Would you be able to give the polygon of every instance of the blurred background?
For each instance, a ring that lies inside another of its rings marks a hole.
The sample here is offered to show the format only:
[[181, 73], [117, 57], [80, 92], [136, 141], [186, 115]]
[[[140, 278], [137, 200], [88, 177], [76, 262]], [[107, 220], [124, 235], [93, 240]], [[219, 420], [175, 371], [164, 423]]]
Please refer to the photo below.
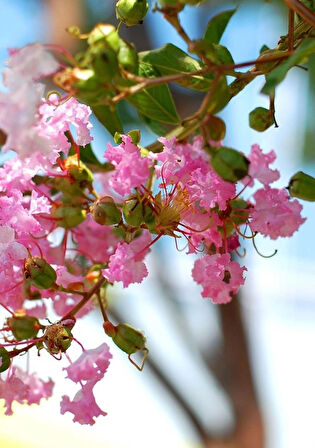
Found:
[[[276, 448], [315, 448], [315, 320], [314, 205], [304, 202], [303, 216], [309, 218], [293, 238], [270, 241], [263, 237], [257, 243], [260, 250], [267, 255], [278, 249], [277, 255], [270, 259], [261, 258], [246, 242], [247, 256], [240, 262], [248, 267], [246, 284], [237, 300], [226, 306], [214, 306], [200, 295], [201, 289], [192, 281], [191, 270], [194, 259], [176, 251], [173, 240], [164, 239], [155, 245], [148, 259], [150, 276], [141, 284], [124, 290], [116, 287], [110, 293], [113, 317], [142, 329], [146, 336], [150, 354], [143, 372], [138, 372], [128, 361], [127, 357], [107, 341], [114, 356], [104, 379], [97, 387], [97, 403], [109, 415], [98, 419], [93, 428], [72, 423], [72, 414], [59, 415], [59, 398], [66, 393], [73, 397], [77, 388], [65, 379], [62, 369], [68, 362], [57, 362], [47, 354], [31, 356], [31, 371], [38, 371], [43, 378], [50, 376], [56, 381], [54, 397], [38, 406], [14, 405], [14, 415], [6, 418], [0, 409], [0, 446], [43, 448], [59, 446], [122, 448], [168, 447], [177, 448], [195, 447]], [[313, 118], [315, 64], [308, 64], [309, 72], [294, 67], [277, 90], [276, 117], [280, 128], [272, 128], [261, 134], [248, 127], [248, 113], [257, 106], [268, 107], [268, 99], [258, 93], [265, 80], [258, 78], [234, 99], [220, 114], [227, 124], [226, 145], [248, 153], [252, 144], [257, 143], [266, 151], [274, 149], [278, 157], [276, 164], [282, 175], [276, 186], [285, 188], [291, 175], [299, 169], [315, 175], [314, 129]], [[66, 26], [77, 25], [84, 31], [88, 31], [98, 22], [116, 23], [113, 0], [0, 0], [0, 65], [7, 59], [7, 47], [19, 47], [35, 41], [60, 44], [73, 51], [79, 43], [65, 32]], [[224, 34], [222, 44], [227, 46], [236, 62], [255, 59], [262, 45], [275, 46], [280, 36], [287, 33], [287, 10], [283, 1], [246, 0], [238, 1], [212, 0], [197, 8], [187, 7], [181, 15], [183, 25], [191, 38], [200, 38], [209, 19], [220, 11], [239, 6]], [[185, 44], [159, 14], [150, 11], [143, 25], [130, 29], [122, 28], [123, 36], [134, 42], [139, 51], [161, 46], [169, 41], [186, 50]], [[86, 348], [93, 348], [105, 341], [101, 318], [97, 310], [79, 322], [77, 332]], [[200, 95], [174, 86], [175, 99], [182, 118], [196, 110], [200, 101]], [[94, 149], [101, 158], [111, 136], [93, 120]], [[140, 125], [131, 109], [123, 106], [127, 131]], [[147, 129], [142, 129], [144, 146], [156, 138]], [[74, 347], [70, 355], [74, 359], [81, 352]]]

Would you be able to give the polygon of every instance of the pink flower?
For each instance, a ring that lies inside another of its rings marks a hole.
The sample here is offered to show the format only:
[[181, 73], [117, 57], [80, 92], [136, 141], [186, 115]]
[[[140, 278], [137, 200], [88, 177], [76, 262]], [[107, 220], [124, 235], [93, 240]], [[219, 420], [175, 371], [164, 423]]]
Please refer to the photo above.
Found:
[[90, 381], [83, 385], [81, 390], [79, 390], [72, 401], [70, 399], [68, 396], [63, 396], [60, 406], [61, 414], [65, 414], [67, 412], [74, 414], [73, 421], [82, 424], [86, 424], [93, 425], [95, 422], [94, 416], [95, 417], [108, 415], [100, 409], [95, 400], [93, 392], [93, 388], [96, 382]]
[[134, 144], [129, 136], [122, 136], [123, 143], [115, 147], [109, 143], [104, 156], [114, 165], [115, 169], [109, 181], [109, 183], [116, 192], [123, 196], [132, 192], [133, 188], [139, 187], [139, 186], [147, 181], [149, 176], [149, 168], [152, 164], [152, 161], [146, 157], [141, 157], [140, 149]]
[[202, 297], [211, 298], [214, 303], [218, 304], [229, 303], [232, 299], [232, 294], [236, 294], [240, 286], [244, 284], [243, 272], [247, 269], [245, 267], [241, 267], [237, 262], [230, 260], [230, 254], [216, 254], [214, 255], [207, 255], [197, 260], [196, 261], [192, 271], [192, 275], [195, 281], [203, 287]]
[[14, 400], [22, 404], [39, 404], [42, 398], [48, 398], [52, 395], [52, 391], [54, 383], [50, 379], [47, 383], [42, 380], [35, 374], [29, 374], [14, 366], [5, 381], [0, 378], [0, 398], [4, 399], [6, 408], [5, 415], [12, 415], [12, 404]]
[[104, 375], [109, 365], [110, 360], [112, 356], [106, 343], [104, 343], [97, 348], [89, 350], [84, 351], [79, 358], [68, 367], [63, 369], [67, 371], [67, 378], [68, 378], [75, 382], [86, 381], [91, 380], [94, 378], [98, 377], [102, 378]]
[[217, 204], [220, 210], [224, 210], [226, 207], [226, 202], [235, 195], [235, 184], [225, 181], [209, 167], [207, 173], [204, 173], [199, 168], [192, 172], [186, 188], [192, 201], [199, 201], [201, 206], [207, 210], [210, 208], [214, 208]]
[[49, 214], [51, 208], [51, 204], [46, 196], [39, 196], [39, 194], [34, 190], [32, 190], [30, 205], [30, 214], [39, 214], [43, 213], [45, 214]]
[[[276, 155], [274, 151], [270, 151], [269, 153], [263, 154], [262, 149], [257, 145], [252, 145], [250, 155], [247, 157], [250, 161], [249, 171], [248, 173], [251, 178], [259, 180], [262, 184], [266, 186], [275, 181], [279, 179], [280, 174], [278, 170], [273, 170], [269, 168], [269, 164], [273, 163], [276, 159]], [[246, 184], [253, 186], [253, 181], [248, 176], [241, 181]]]
[[272, 239], [275, 239], [279, 237], [285, 237], [292, 236], [295, 231], [305, 222], [305, 218], [302, 218], [300, 214], [303, 206], [296, 200], [291, 200], [287, 193], [284, 189], [273, 189], [269, 187], [266, 187], [257, 191], [254, 195], [255, 205], [251, 213], [250, 229], [254, 232], [259, 232], [264, 235], [268, 236]]
[[109, 282], [122, 281], [125, 288], [132, 283], [141, 283], [144, 278], [149, 274], [146, 267], [142, 260], [143, 260], [148, 250], [147, 246], [150, 245], [151, 237], [149, 232], [145, 232], [140, 236], [129, 243], [119, 243], [115, 252], [110, 258], [108, 268], [102, 270], [102, 274]]
[[26, 248], [21, 244], [15, 240], [15, 234], [14, 229], [8, 226], [0, 226], [0, 270], [4, 269], [6, 265], [12, 265], [17, 261], [24, 260], [28, 255]]

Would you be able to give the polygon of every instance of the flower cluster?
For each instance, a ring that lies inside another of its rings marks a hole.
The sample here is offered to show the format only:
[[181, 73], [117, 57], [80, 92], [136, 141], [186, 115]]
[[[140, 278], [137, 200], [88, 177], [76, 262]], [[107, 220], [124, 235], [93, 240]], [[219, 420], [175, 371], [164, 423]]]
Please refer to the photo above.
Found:
[[[203, 149], [206, 143], [199, 135], [190, 143], [179, 142], [174, 139], [161, 138], [162, 152], [153, 153], [141, 148], [131, 135], [122, 135], [116, 145], [108, 144], [104, 156], [111, 170], [95, 174], [84, 163], [84, 148], [91, 140], [90, 108], [73, 97], [60, 97], [54, 93], [44, 98], [44, 87], [38, 80], [60, 70], [59, 64], [41, 45], [35, 44], [11, 52], [4, 78], [7, 91], [0, 94], [0, 128], [6, 140], [2, 151], [14, 150], [17, 156], [6, 161], [0, 169], [0, 251], [1, 306], [8, 313], [1, 331], [0, 356], [0, 398], [5, 400], [6, 413], [11, 415], [13, 401], [30, 404], [38, 403], [52, 394], [53, 380], [46, 382], [14, 365], [15, 357], [36, 347], [39, 353], [46, 349], [51, 356], [59, 359], [71, 346], [76, 319], [91, 311], [97, 302], [103, 314], [105, 334], [130, 357], [134, 352], [148, 352], [143, 334], [126, 324], [113, 325], [106, 316], [106, 286], [121, 281], [124, 287], [141, 282], [149, 274], [144, 260], [152, 245], [162, 237], [173, 238], [177, 246], [179, 239], [187, 244], [187, 253], [195, 258], [192, 277], [202, 288], [202, 296], [218, 304], [228, 303], [244, 282], [246, 268], [233, 259], [245, 237], [254, 239], [257, 233], [274, 238], [291, 236], [304, 221], [300, 214], [302, 208], [298, 201], [290, 199], [285, 189], [274, 188], [269, 185], [279, 178], [279, 172], [269, 167], [275, 160], [274, 151], [264, 154], [257, 144], [250, 149], [248, 174], [239, 183], [223, 180], [212, 166], [212, 156]], [[76, 422], [93, 425], [95, 417], [106, 414], [97, 406], [93, 393], [94, 385], [103, 378], [111, 357], [108, 346], [104, 343], [97, 348], [83, 351], [82, 355], [66, 369], [68, 378], [82, 387], [74, 398], [62, 397], [60, 413], [71, 412]], [[49, 302], [57, 316], [54, 324], [47, 323]], [[253, 191], [258, 181], [262, 186]]]

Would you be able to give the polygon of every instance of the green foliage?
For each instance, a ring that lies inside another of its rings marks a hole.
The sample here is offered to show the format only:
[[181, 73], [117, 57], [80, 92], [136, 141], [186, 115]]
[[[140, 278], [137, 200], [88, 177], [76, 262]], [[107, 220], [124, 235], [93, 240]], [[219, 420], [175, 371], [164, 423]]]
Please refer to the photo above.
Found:
[[[148, 63], [155, 69], [157, 76], [175, 75], [183, 73], [190, 73], [202, 70], [205, 66], [204, 63], [193, 58], [173, 44], [166, 44], [160, 48], [153, 50], [139, 53], [139, 57], [142, 62]], [[195, 90], [206, 91], [210, 88], [213, 79], [213, 75], [195, 75], [176, 82], [184, 87]]]
[[204, 39], [211, 43], [215, 44], [219, 43], [224, 32], [230, 20], [236, 11], [236, 9], [231, 9], [233, 10], [228, 10], [218, 14], [211, 19], [208, 24], [205, 31], [204, 35]]
[[115, 132], [123, 133], [123, 127], [117, 112], [116, 109], [110, 108], [111, 107], [104, 105], [100, 105], [102, 106], [92, 106], [93, 113], [94, 113], [96, 117], [105, 128], [114, 136]]
[[[171, 94], [167, 84], [163, 84], [155, 86], [143, 90], [139, 93], [127, 97], [127, 101], [131, 104], [142, 114], [153, 120], [164, 123], [174, 124], [178, 124], [180, 120]], [[149, 78], [158, 76], [153, 66], [147, 62], [140, 61], [139, 66], [139, 75], [145, 77]]]
[[294, 53], [284, 62], [266, 75], [266, 82], [261, 92], [267, 94], [272, 94], [275, 88], [279, 83], [283, 81], [287, 73], [292, 67], [305, 61], [310, 55], [315, 54], [315, 38], [310, 38], [303, 41]]

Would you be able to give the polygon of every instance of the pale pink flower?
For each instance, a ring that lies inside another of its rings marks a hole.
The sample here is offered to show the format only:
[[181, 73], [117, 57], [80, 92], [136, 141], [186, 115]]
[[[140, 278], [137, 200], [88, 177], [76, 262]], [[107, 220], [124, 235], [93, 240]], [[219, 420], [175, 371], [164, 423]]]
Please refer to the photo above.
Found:
[[95, 422], [94, 416], [95, 417], [108, 415], [100, 409], [95, 400], [93, 392], [93, 388], [95, 384], [98, 379], [95, 381], [88, 381], [77, 393], [72, 401], [70, 399], [68, 396], [63, 396], [60, 405], [61, 414], [65, 414], [67, 412], [71, 412], [74, 416], [73, 421], [82, 424], [86, 424], [93, 425]]
[[24, 260], [28, 255], [27, 249], [21, 244], [15, 240], [15, 233], [13, 228], [8, 226], [0, 226], [0, 270], [3, 270], [7, 265], [11, 265], [18, 261]]
[[269, 187], [266, 187], [257, 191], [254, 195], [255, 204], [252, 210], [251, 215], [250, 227], [253, 232], [258, 232], [273, 239], [280, 237], [287, 237], [292, 236], [295, 231], [306, 221], [301, 216], [302, 205], [296, 200], [291, 200], [287, 193], [284, 189], [273, 189]]
[[28, 391], [28, 395], [26, 401], [28, 405], [35, 404], [39, 404], [42, 398], [47, 399], [52, 396], [53, 386], [54, 388], [54, 382], [50, 379], [46, 382], [39, 378], [36, 373], [28, 374], [30, 373], [25, 372], [18, 368], [16, 368], [15, 375], [23, 381], [25, 385], [29, 387]]
[[245, 267], [241, 267], [237, 262], [231, 260], [229, 254], [216, 254], [214, 255], [207, 255], [195, 261], [192, 273], [194, 280], [203, 287], [202, 297], [211, 298], [214, 303], [218, 304], [229, 303], [232, 299], [232, 294], [236, 294], [240, 286], [243, 285], [245, 280], [242, 273], [247, 269]]
[[142, 157], [139, 148], [133, 144], [131, 138], [128, 136], [122, 136], [123, 141], [119, 146], [114, 146], [109, 143], [104, 156], [110, 162], [114, 165], [115, 169], [109, 181], [110, 186], [119, 194], [123, 196], [132, 192], [133, 189], [143, 184], [148, 180], [149, 174], [149, 168], [152, 164], [152, 160], [147, 157]]
[[39, 195], [36, 190], [32, 190], [31, 197], [29, 213], [33, 215], [34, 214], [39, 214], [43, 213], [45, 214], [49, 214], [52, 206], [47, 197], [43, 196], [39, 196]]
[[141, 283], [144, 278], [149, 274], [143, 260], [148, 251], [148, 246], [151, 241], [151, 237], [150, 233], [146, 231], [139, 237], [129, 243], [119, 243], [114, 254], [110, 258], [108, 268], [102, 270], [103, 276], [110, 282], [122, 281], [125, 288], [132, 283]]
[[248, 157], [250, 161], [249, 169], [248, 173], [249, 177], [247, 176], [242, 180], [243, 184], [253, 186], [253, 180], [255, 179], [259, 180], [262, 184], [266, 186], [275, 181], [279, 179], [280, 175], [279, 170], [273, 170], [268, 166], [275, 161], [276, 155], [274, 151], [270, 151], [269, 153], [263, 154], [262, 149], [256, 144], [251, 146], [251, 151]]
[[86, 381], [92, 380], [97, 377], [102, 378], [104, 375], [109, 365], [110, 360], [112, 356], [106, 343], [104, 343], [97, 348], [84, 351], [79, 358], [68, 367], [63, 369], [67, 371], [67, 378], [75, 382]]
[[220, 210], [225, 210], [227, 203], [227, 201], [235, 196], [235, 184], [225, 181], [209, 167], [207, 172], [203, 173], [200, 168], [199, 168], [192, 172], [186, 188], [192, 201], [199, 201], [200, 205], [207, 210], [213, 208], [217, 205]]

